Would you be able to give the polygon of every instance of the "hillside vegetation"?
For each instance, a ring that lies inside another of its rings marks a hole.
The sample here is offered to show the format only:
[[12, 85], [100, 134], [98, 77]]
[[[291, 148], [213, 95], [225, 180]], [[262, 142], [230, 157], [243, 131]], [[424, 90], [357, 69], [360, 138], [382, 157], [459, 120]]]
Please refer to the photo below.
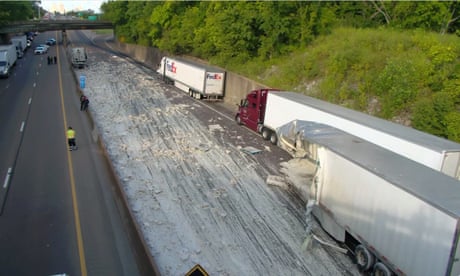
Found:
[[399, 31], [383, 29], [336, 28], [331, 34], [319, 37], [310, 45], [301, 49], [297, 49], [291, 54], [263, 62], [251, 61], [245, 64], [233, 66], [232, 71], [237, 71], [253, 79], [272, 87], [295, 91], [336, 103], [374, 115], [399, 122], [436, 135], [460, 141], [460, 39], [455, 36], [449, 36], [421, 31]]
[[246, 76], [271, 87], [297, 91], [404, 124], [443, 137], [460, 142], [460, 19], [460, 1], [434, 2], [367, 1], [363, 2], [299, 2], [295, 1], [271, 2], [216, 2], [182, 2], [168, 1], [164, 2], [110, 1], [102, 5], [105, 19], [111, 20], [116, 26], [119, 41], [155, 47], [176, 55], [192, 55]]

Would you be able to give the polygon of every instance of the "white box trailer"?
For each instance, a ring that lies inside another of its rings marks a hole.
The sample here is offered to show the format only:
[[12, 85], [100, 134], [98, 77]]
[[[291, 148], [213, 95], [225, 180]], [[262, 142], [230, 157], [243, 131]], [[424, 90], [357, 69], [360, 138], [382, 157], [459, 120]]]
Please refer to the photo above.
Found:
[[314, 176], [315, 181], [304, 188], [309, 190], [309, 200], [314, 200], [313, 214], [317, 217], [324, 229], [336, 239], [349, 245], [357, 253], [357, 264], [363, 270], [375, 268], [383, 275], [388, 275], [388, 268], [398, 275], [460, 275], [460, 245], [459, 241], [460, 205], [460, 184], [455, 179], [362, 139], [326, 125], [303, 121], [295, 121], [280, 128], [280, 143], [303, 149], [318, 166]]
[[210, 66], [193, 62], [178, 58], [163, 57], [157, 71], [165, 80], [170, 81], [178, 88], [187, 93], [194, 98], [201, 99], [205, 98], [210, 99], [221, 99], [224, 97], [225, 83], [225, 78], [226, 74], [224, 70]]
[[275, 131], [280, 127], [294, 120], [300, 120], [313, 121], [332, 126], [380, 146], [389, 150], [460, 180], [460, 144], [398, 124], [362, 113], [294, 92], [278, 92], [270, 91], [267, 96], [265, 111], [264, 126]]
[[11, 43], [15, 45], [16, 47], [17, 56], [18, 58], [22, 58], [28, 46], [27, 45], [27, 37], [26, 35], [22, 35], [20, 36], [15, 36], [10, 38]]
[[73, 67], [76, 68], [84, 68], [87, 62], [87, 57], [86, 48], [82, 47], [73, 47], [75, 48], [71, 48], [71, 62]]
[[16, 48], [14, 44], [10, 44], [6, 45], [0, 45], [0, 77], [4, 77], [8, 78], [10, 76], [12, 69], [16, 63], [17, 59], [17, 57]]

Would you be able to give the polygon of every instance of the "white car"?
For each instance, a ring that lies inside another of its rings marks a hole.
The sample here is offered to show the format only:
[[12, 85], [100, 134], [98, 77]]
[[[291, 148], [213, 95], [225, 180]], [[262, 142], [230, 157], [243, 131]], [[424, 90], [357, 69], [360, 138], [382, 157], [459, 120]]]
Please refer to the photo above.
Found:
[[46, 54], [48, 50], [46, 47], [39, 46], [35, 48], [34, 53], [34, 54], [38, 55], [36, 54]]
[[50, 46], [45, 44], [40, 44], [36, 47], [42, 47], [48, 50]]

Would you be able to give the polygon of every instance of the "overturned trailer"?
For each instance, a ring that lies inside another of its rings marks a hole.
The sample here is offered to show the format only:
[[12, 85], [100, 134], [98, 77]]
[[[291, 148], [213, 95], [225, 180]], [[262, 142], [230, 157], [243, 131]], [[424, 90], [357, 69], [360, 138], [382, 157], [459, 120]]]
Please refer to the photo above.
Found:
[[304, 187], [296, 187], [309, 191], [307, 200], [313, 203], [313, 213], [325, 230], [337, 240], [346, 244], [355, 254], [358, 266], [362, 271], [373, 270], [376, 275], [460, 275], [460, 265], [459, 229], [460, 221], [460, 188], [459, 181], [455, 179], [367, 141], [327, 125], [306, 121], [294, 121], [278, 128], [279, 145], [283, 148], [309, 159], [317, 165], [312, 182]]

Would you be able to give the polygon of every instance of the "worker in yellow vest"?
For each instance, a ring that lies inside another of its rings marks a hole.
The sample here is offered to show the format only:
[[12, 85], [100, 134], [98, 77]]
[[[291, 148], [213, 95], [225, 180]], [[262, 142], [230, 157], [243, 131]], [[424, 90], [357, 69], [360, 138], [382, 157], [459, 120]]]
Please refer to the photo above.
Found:
[[69, 149], [70, 151], [75, 150], [77, 150], [77, 148], [75, 140], [76, 133], [75, 130], [71, 129], [73, 128], [69, 126], [66, 134], [68, 142]]

